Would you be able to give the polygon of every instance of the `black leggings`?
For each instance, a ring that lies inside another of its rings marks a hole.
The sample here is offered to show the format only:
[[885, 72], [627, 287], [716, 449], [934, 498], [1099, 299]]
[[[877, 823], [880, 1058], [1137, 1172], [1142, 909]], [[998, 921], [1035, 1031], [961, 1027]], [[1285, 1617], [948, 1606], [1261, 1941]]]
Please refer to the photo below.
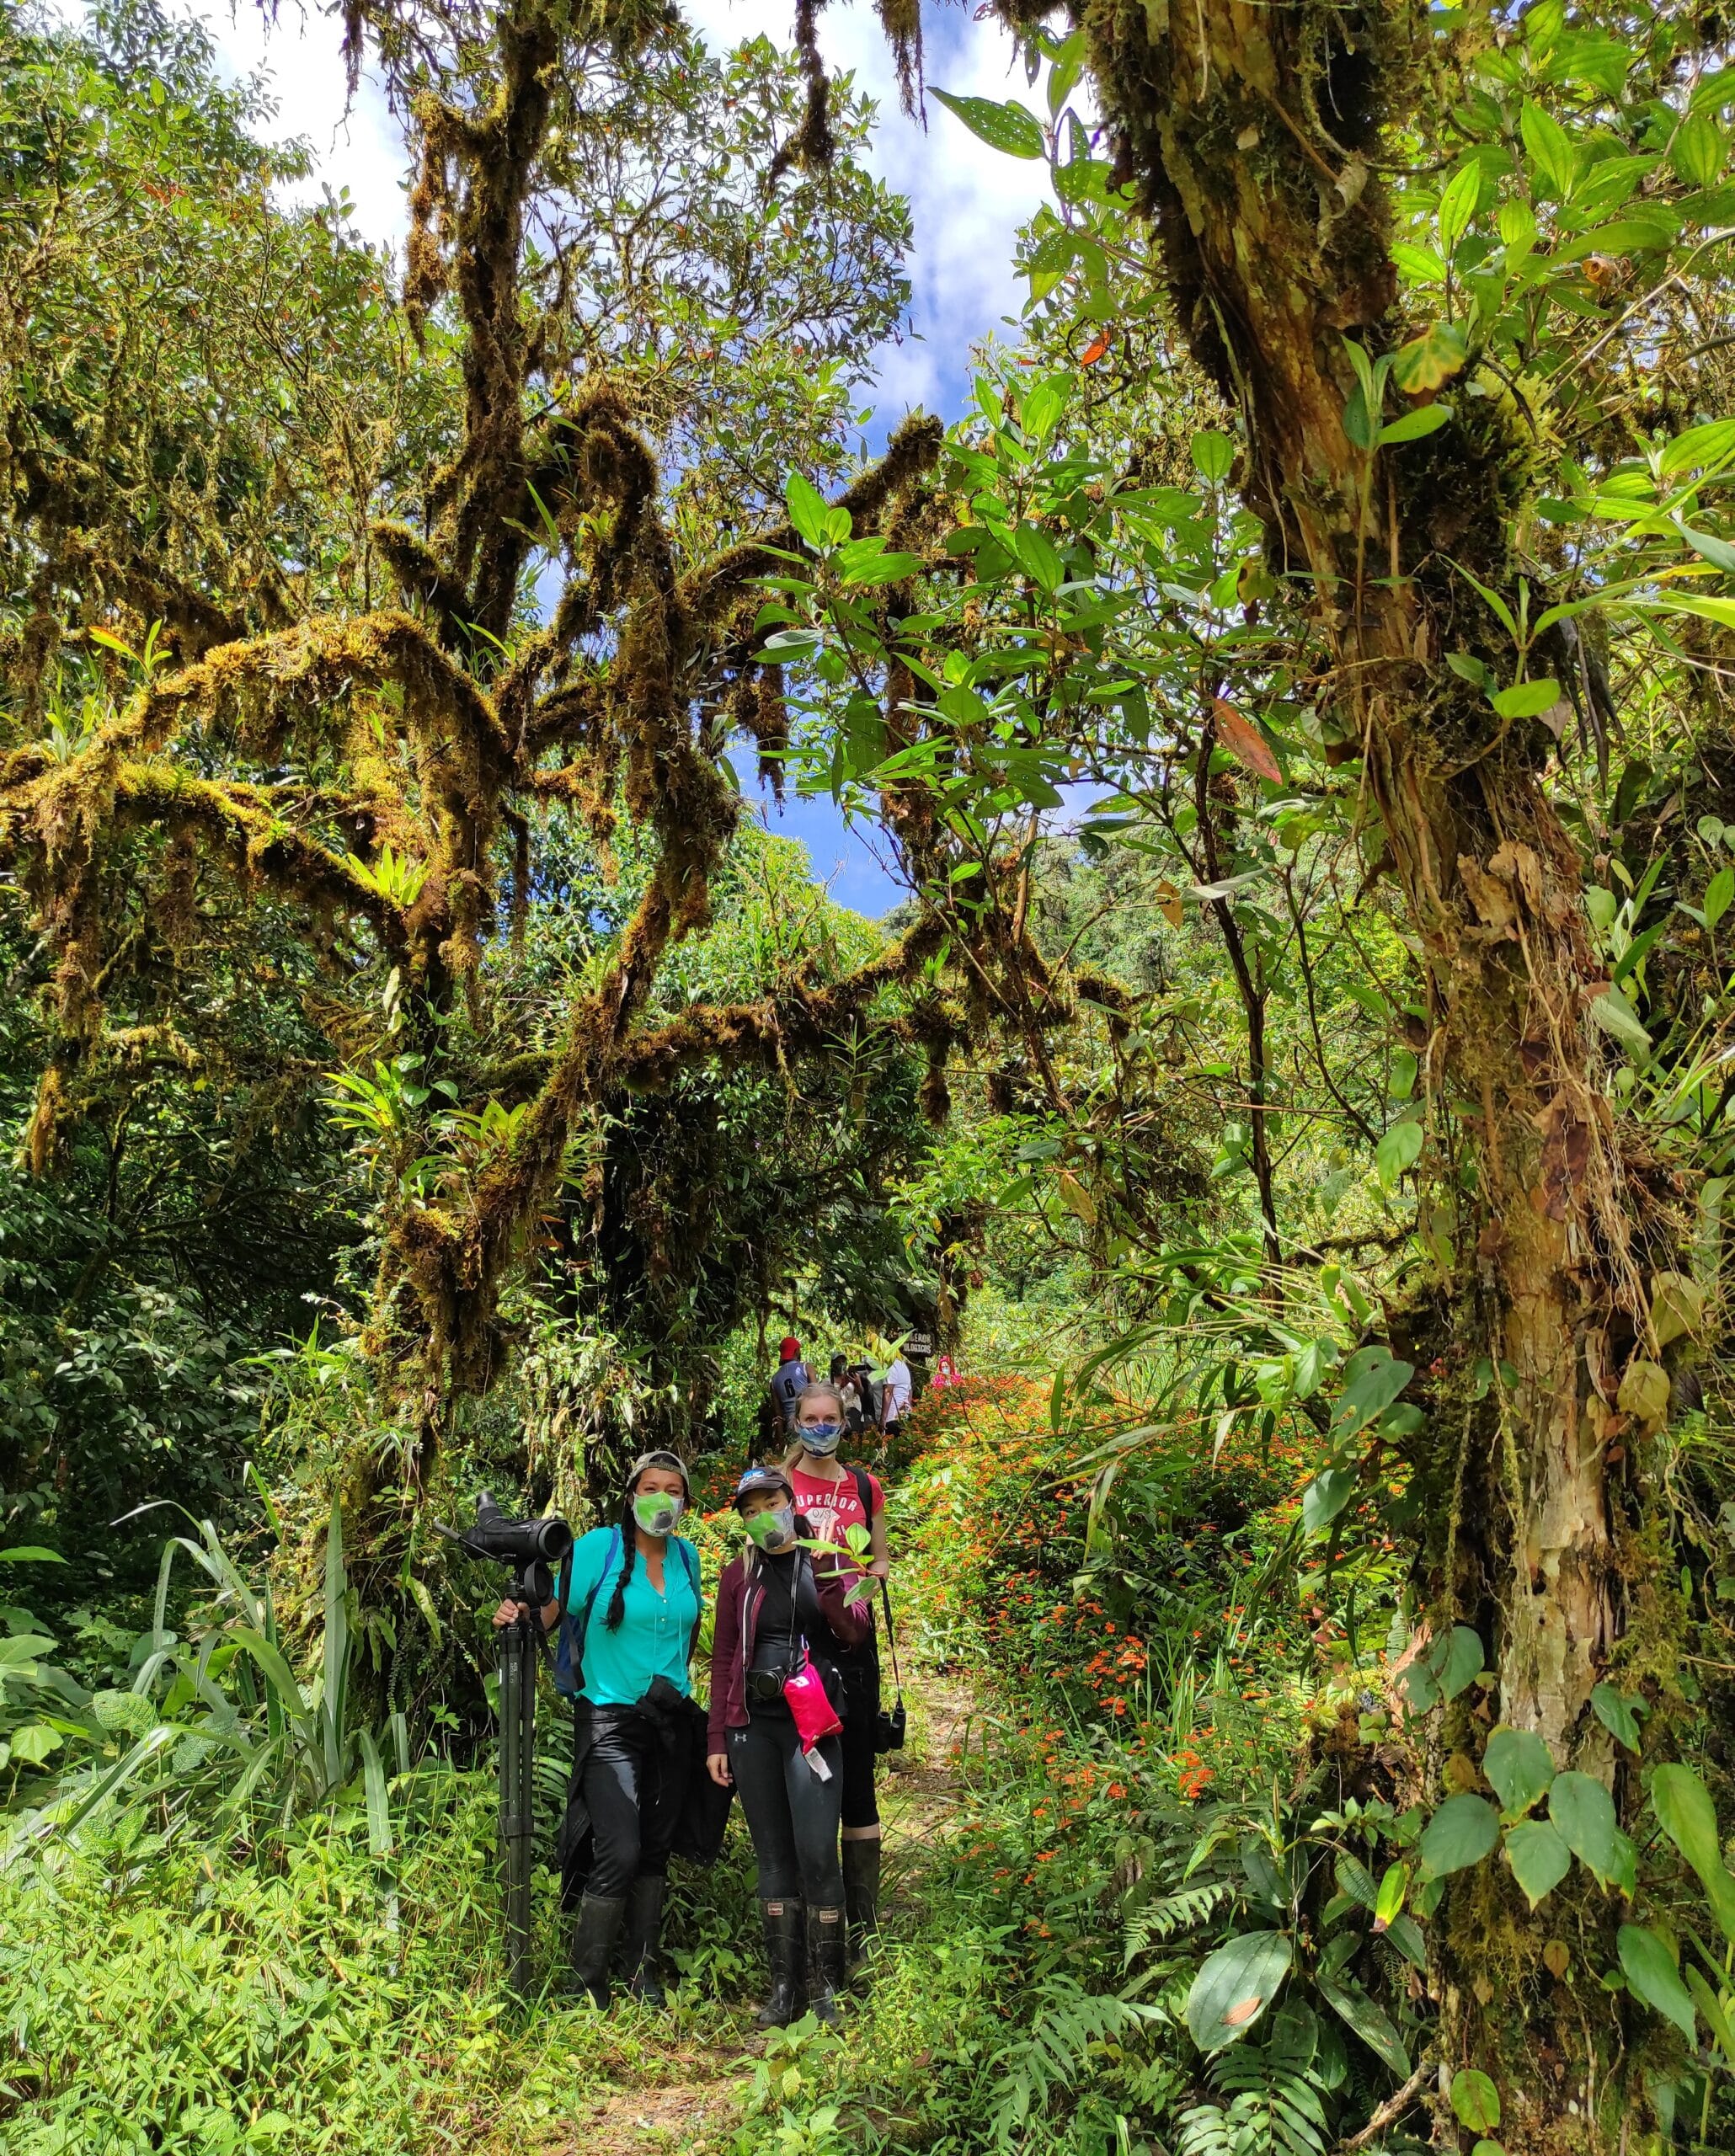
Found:
[[847, 1706], [841, 1737], [841, 1826], [847, 1831], [879, 1825], [875, 1784], [877, 1760], [874, 1742], [881, 1694], [879, 1665], [873, 1641], [838, 1657]]
[[817, 1776], [803, 1756], [793, 1717], [786, 1706], [752, 1708], [749, 1726], [728, 1732], [729, 1761], [754, 1844], [761, 1899], [773, 1901], [799, 1896], [813, 1907], [839, 1907], [844, 1900], [839, 1844], [842, 1776], [841, 1741], [836, 1735], [822, 1739], [815, 1750], [831, 1772], [829, 1781]]
[[608, 1899], [624, 1898], [636, 1877], [666, 1874], [670, 1851], [680, 1817], [682, 1791], [678, 1781], [663, 1773], [657, 1732], [649, 1717], [632, 1709], [592, 1708], [590, 1746], [582, 1766], [582, 1792], [592, 1829], [592, 1863], [584, 1891], [590, 1896]]

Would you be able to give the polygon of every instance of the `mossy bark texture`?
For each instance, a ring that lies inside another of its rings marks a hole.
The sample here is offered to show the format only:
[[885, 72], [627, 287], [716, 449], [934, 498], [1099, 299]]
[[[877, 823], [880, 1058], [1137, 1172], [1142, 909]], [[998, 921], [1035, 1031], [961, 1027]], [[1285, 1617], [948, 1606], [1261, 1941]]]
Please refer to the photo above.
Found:
[[[1513, 582], [1508, 523], [1529, 469], [1520, 415], [1497, 398], [1468, 398], [1419, 457], [1356, 448], [1343, 419], [1355, 378], [1346, 337], [1375, 357], [1397, 339], [1387, 198], [1377, 172], [1379, 141], [1421, 78], [1412, 45], [1428, 35], [1419, 12], [1395, 6], [1248, 5], [1242, 0], [1088, 0], [1081, 13], [1122, 178], [1136, 186], [1157, 229], [1164, 278], [1196, 357], [1243, 414], [1250, 446], [1243, 492], [1268, 524], [1268, 558], [1311, 584], [1333, 662], [1327, 701], [1365, 759], [1364, 837], [1370, 867], [1400, 884], [1421, 953], [1428, 1001], [1423, 1227], [1442, 1271], [1428, 1475], [1441, 1499], [1428, 1577], [1435, 1620], [1476, 1626], [1497, 1657], [1502, 1719], [1543, 1736], [1557, 1760], [1610, 1778], [1610, 1748], [1588, 1703], [1623, 1627], [1627, 1594], [1611, 1524], [1609, 1453], [1624, 1421], [1615, 1404], [1624, 1371], [1647, 1353], [1646, 1241], [1665, 1230], [1668, 1197], [1622, 1149], [1602, 1085], [1603, 1046], [1590, 1010], [1600, 970], [1584, 933], [1580, 867], [1541, 782], [1550, 739], [1532, 721], [1508, 725], [1441, 664], [1443, 648], [1480, 650], [1510, 679], [1513, 653], [1459, 563], [1493, 589]], [[1503, 2139], [1513, 2152], [1594, 2147], [1610, 2033], [1606, 1999], [1589, 2024], [1537, 1961], [1544, 1935], [1516, 1902], [1518, 1931], [1534, 1935], [1519, 1982], [1482, 2000], [1480, 1968], [1446, 1972], [1448, 2063], [1531, 2067]], [[1476, 1365], [1496, 1374], [1478, 1396]]]

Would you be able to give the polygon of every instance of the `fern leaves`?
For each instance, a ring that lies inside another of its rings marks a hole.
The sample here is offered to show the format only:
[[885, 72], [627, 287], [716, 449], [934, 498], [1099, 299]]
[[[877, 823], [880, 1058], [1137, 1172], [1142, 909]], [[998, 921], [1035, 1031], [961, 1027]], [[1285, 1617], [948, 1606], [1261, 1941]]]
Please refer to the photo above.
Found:
[[1209, 2068], [1212, 2087], [1229, 2103], [1203, 2102], [1181, 2115], [1178, 2156], [1325, 2156], [1330, 2131], [1322, 2098], [1324, 2083], [1318, 2066], [1319, 2025], [1311, 2009], [1298, 2001], [1282, 2009], [1275, 2017], [1271, 2038], [1263, 2047], [1245, 2042], [1215, 2055]]

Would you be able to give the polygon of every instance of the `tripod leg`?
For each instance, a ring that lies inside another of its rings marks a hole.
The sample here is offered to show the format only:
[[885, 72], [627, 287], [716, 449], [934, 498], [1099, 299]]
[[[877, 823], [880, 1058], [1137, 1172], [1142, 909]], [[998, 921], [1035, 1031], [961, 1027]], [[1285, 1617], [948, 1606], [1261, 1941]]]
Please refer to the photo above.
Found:
[[511, 1988], [521, 1994], [527, 1989], [530, 1974], [531, 1929], [531, 1862], [532, 1849], [534, 1789], [534, 1704], [537, 1653], [528, 1629], [533, 1620], [514, 1622], [501, 1635], [500, 1667], [499, 1826], [507, 1975]]

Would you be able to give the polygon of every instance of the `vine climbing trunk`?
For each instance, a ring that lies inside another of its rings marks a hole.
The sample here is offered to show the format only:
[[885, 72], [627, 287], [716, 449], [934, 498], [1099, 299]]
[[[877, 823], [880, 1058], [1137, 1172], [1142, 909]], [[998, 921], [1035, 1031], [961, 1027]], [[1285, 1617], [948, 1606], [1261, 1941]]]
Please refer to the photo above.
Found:
[[[1330, 664], [1324, 701], [1364, 760], [1363, 839], [1370, 871], [1401, 886], [1421, 957], [1428, 1014], [1422, 1059], [1430, 1123], [1419, 1226], [1444, 1287], [1407, 1321], [1434, 1389], [1432, 1426], [1412, 1463], [1441, 1531], [1431, 1550], [1435, 1620], [1476, 1625], [1497, 1662], [1501, 1717], [1542, 1736], [1557, 1760], [1609, 1775], [1608, 1744], [1586, 1705], [1621, 1618], [1604, 1465], [1621, 1358], [1641, 1351], [1647, 1326], [1627, 1187], [1601, 1086], [1590, 1002], [1598, 970], [1583, 929], [1580, 867], [1541, 782], [1551, 739], [1533, 721], [1503, 726], [1483, 696], [1442, 665], [1441, 627], [1449, 616], [1453, 645], [1502, 657], [1497, 618], [1455, 563], [1494, 591], [1515, 586], [1508, 524], [1521, 472], [1518, 414], [1492, 394], [1408, 452], [1359, 448], [1346, 419], [1361, 373], [1394, 342], [1388, 204], [1375, 167], [1377, 141], [1422, 69], [1407, 43], [1415, 16], [1369, 4], [1249, 8], [1228, 0], [1177, 7], [1089, 0], [1081, 17], [1122, 178], [1135, 183], [1157, 230], [1162, 275], [1197, 357], [1243, 415], [1249, 444], [1241, 491], [1265, 521], [1269, 567], [1310, 580]], [[1527, 2074], [1529, 2116], [1508, 2120], [1510, 2151], [1582, 2148], [1588, 2100], [1604, 2078], [1577, 2008], [1530, 2009], [1556, 2073]], [[1524, 1993], [1500, 1998], [1505, 2027], [1480, 2026], [1485, 1973], [1447, 1952], [1443, 2042], [1465, 2057], [1524, 2049]], [[1451, 459], [1453, 502], [1476, 502], [1448, 534], [1439, 528], [1443, 457]], [[1514, 1923], [1544, 1940], [1515, 1898]]]

